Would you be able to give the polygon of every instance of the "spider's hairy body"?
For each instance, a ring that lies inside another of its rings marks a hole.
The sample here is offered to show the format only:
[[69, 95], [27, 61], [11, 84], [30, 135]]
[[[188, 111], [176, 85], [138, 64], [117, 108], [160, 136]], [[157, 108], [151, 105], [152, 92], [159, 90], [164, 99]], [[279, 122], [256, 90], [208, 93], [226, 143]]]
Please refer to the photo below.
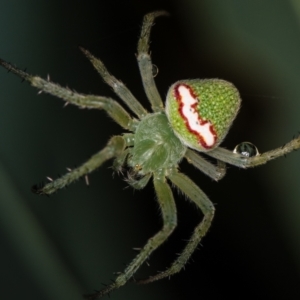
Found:
[[146, 175], [150, 173], [154, 173], [166, 169], [176, 167], [178, 163], [184, 156], [186, 149], [169, 125], [168, 120], [164, 112], [160, 113], [149, 114], [140, 121], [136, 129], [134, 140], [134, 146], [130, 150], [128, 160], [128, 165], [133, 168], [139, 166], [138, 175]]
[[[296, 137], [282, 147], [260, 154], [254, 145], [248, 142], [239, 144], [233, 152], [218, 146], [226, 135], [240, 107], [240, 98], [237, 89], [230, 83], [221, 79], [191, 80], [181, 80], [171, 86], [167, 95], [165, 108], [153, 78], [153, 66], [149, 52], [149, 37], [155, 18], [168, 14], [162, 10], [145, 15], [138, 45], [137, 60], [145, 92], [152, 108], [153, 113], [148, 113], [127, 87], [120, 81], [110, 74], [102, 62], [85, 49], [79, 48], [89, 60], [102, 78], [115, 92], [134, 116], [129, 113], [115, 100], [102, 96], [79, 94], [52, 82], [29, 74], [0, 59], [0, 65], [19, 76], [44, 93], [48, 93], [76, 106], [103, 110], [128, 133], [112, 137], [104, 148], [78, 167], [71, 170], [63, 176], [44, 185], [33, 186], [33, 192], [42, 195], [49, 195], [97, 169], [107, 160], [114, 159], [113, 169], [120, 172], [124, 166], [130, 168], [127, 181], [134, 189], [142, 189], [152, 178], [157, 200], [163, 221], [163, 226], [153, 237], [149, 238], [138, 254], [123, 272], [119, 272], [115, 280], [98, 292], [85, 296], [89, 299], [99, 298], [124, 285], [131, 279], [139, 268], [160, 245], [166, 241], [177, 225], [176, 207], [169, 181], [182, 192], [203, 212], [203, 218], [194, 230], [185, 247], [168, 269], [137, 283], [147, 283], [171, 276], [182, 269], [210, 227], [215, 211], [214, 206], [205, 194], [190, 178], [179, 171], [178, 163], [184, 159], [217, 182], [226, 174], [226, 163], [243, 168], [255, 167], [300, 148], [300, 138]], [[216, 166], [199, 155], [200, 151], [217, 160]]]

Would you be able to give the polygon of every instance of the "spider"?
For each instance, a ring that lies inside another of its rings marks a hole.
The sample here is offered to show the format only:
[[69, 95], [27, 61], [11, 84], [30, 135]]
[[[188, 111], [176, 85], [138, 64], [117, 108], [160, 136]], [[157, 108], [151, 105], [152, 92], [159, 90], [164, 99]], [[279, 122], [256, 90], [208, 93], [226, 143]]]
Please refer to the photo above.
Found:
[[[119, 273], [113, 282], [94, 294], [86, 295], [87, 299], [97, 299], [126, 284], [151, 254], [155, 250], [170, 236], [176, 226], [177, 221], [176, 208], [172, 192], [168, 183], [169, 181], [203, 212], [203, 218], [192, 234], [186, 246], [176, 260], [164, 271], [143, 280], [137, 281], [139, 283], [149, 283], [173, 275], [182, 269], [210, 227], [215, 211], [214, 206], [202, 190], [187, 176], [178, 170], [178, 164], [184, 159], [217, 182], [226, 174], [226, 163], [242, 168], [255, 167], [300, 148], [300, 137], [296, 137], [282, 147], [260, 154], [252, 143], [245, 142], [240, 144], [232, 151], [219, 147], [238, 112], [241, 100], [238, 90], [229, 82], [218, 79], [206, 79], [182, 80], [175, 83], [169, 88], [164, 106], [155, 84], [153, 71], [156, 67], [152, 64], [149, 49], [150, 32], [156, 17], [169, 15], [164, 11], [157, 11], [145, 15], [137, 49], [137, 60], [145, 92], [153, 111], [148, 113], [125, 85], [110, 74], [102, 62], [81, 46], [80, 49], [105, 81], [135, 116], [130, 115], [119, 103], [109, 97], [79, 94], [52, 82], [29, 74], [2, 60], [0, 62], [3, 67], [21, 77], [39, 90], [58, 97], [69, 103], [84, 108], [92, 108], [104, 110], [117, 123], [126, 130], [124, 134], [112, 137], [104, 149], [94, 155], [86, 162], [59, 178], [44, 185], [37, 185], [32, 188], [33, 192], [42, 195], [49, 195], [97, 169], [107, 160], [114, 158], [113, 167], [115, 171], [120, 172], [125, 168], [130, 169], [127, 181], [134, 189], [142, 189], [152, 179], [163, 222], [163, 226], [154, 236], [150, 238], [132, 261], [123, 272]], [[199, 155], [199, 152], [216, 159], [216, 166]]]

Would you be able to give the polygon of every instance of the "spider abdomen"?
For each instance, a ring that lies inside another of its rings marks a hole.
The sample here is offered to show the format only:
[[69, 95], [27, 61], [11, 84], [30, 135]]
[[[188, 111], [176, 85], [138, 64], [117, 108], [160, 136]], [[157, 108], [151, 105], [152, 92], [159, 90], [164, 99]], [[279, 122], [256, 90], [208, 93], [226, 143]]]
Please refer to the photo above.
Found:
[[167, 97], [166, 104], [166, 113], [170, 123], [176, 134], [184, 144], [196, 150], [205, 152], [213, 149], [219, 145], [226, 135], [240, 107], [240, 98], [238, 90], [230, 83], [226, 81], [218, 79], [210, 79], [202, 80], [196, 79], [194, 80], [186, 80], [177, 82], [170, 87]]
[[131, 154], [128, 160], [128, 164], [132, 167], [139, 167], [139, 172], [141, 175], [153, 172], [155, 172], [160, 169], [170, 168], [177, 165], [178, 162], [183, 158], [186, 148], [174, 133], [170, 126], [167, 118], [164, 113], [153, 113], [155, 114], [150, 114], [141, 120], [135, 132], [134, 145], [130, 153]]

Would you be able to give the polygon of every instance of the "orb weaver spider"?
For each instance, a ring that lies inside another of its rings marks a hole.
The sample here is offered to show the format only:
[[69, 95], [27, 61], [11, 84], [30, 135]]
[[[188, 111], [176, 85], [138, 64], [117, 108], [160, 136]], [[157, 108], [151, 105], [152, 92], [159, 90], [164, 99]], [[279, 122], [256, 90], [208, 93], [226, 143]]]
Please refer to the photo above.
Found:
[[[203, 212], [203, 219], [195, 229], [185, 248], [169, 268], [162, 272], [143, 280], [137, 281], [139, 283], [149, 283], [173, 275], [182, 269], [211, 225], [215, 210], [214, 206], [201, 189], [190, 178], [178, 171], [178, 164], [184, 158], [195, 167], [216, 181], [220, 180], [226, 173], [226, 163], [242, 168], [255, 167], [300, 148], [300, 137], [295, 138], [280, 148], [259, 154], [255, 146], [247, 142], [241, 143], [232, 151], [219, 147], [238, 112], [241, 100], [237, 89], [229, 82], [218, 79], [199, 79], [178, 81], [169, 88], [165, 107], [155, 84], [153, 73], [154, 66], [151, 61], [149, 50], [149, 36], [156, 17], [169, 15], [164, 11], [157, 11], [145, 15], [138, 44], [137, 59], [145, 92], [154, 112], [148, 113], [125, 85], [110, 74], [102, 62], [85, 49], [79, 48], [89, 60], [102, 78], [114, 91], [135, 116], [131, 116], [117, 101], [107, 97], [79, 94], [52, 82], [29, 74], [0, 59], [0, 63], [3, 67], [21, 77], [39, 90], [58, 97], [69, 103], [84, 108], [103, 109], [116, 122], [128, 132], [122, 135], [112, 137], [104, 149], [94, 155], [86, 162], [59, 178], [44, 185], [32, 187], [33, 192], [42, 195], [49, 195], [97, 169], [107, 160], [114, 158], [113, 169], [119, 173], [125, 167], [130, 169], [127, 183], [135, 189], [143, 189], [152, 177], [163, 220], [162, 229], [149, 239], [130, 264], [116, 278], [112, 283], [96, 293], [85, 296], [89, 299], [99, 298], [122, 286], [128, 282], [139, 268], [148, 258], [170, 235], [176, 226], [177, 221], [176, 208], [169, 181], [188, 197]], [[197, 153], [203, 153], [217, 160], [215, 166]]]

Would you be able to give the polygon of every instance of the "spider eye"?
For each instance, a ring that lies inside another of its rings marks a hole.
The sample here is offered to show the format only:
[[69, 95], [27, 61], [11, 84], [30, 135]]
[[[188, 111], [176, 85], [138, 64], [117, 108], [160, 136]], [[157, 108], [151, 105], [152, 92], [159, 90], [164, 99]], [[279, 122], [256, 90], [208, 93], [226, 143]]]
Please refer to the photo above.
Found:
[[166, 102], [166, 112], [171, 126], [176, 134], [183, 144], [196, 150], [205, 152], [216, 148], [222, 141], [226, 135], [240, 107], [240, 98], [238, 90], [230, 83], [226, 81], [217, 79], [212, 79], [202, 80], [196, 79], [194, 80], [188, 80], [180, 81], [172, 85], [168, 92]]
[[257, 156], [260, 154], [256, 146], [253, 144], [249, 142], [243, 142], [239, 144], [234, 148], [233, 153], [241, 154], [242, 156], [249, 157]]

